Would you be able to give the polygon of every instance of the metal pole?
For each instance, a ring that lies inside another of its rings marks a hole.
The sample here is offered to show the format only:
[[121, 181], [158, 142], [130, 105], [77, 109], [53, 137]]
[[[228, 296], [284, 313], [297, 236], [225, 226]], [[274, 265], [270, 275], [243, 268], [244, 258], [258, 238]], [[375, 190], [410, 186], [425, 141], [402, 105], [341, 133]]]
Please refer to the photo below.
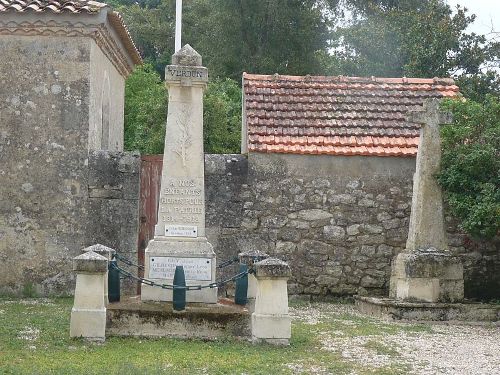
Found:
[[181, 49], [182, 45], [181, 39], [182, 27], [182, 0], [176, 0], [176, 15], [175, 36], [175, 52], [179, 51]]

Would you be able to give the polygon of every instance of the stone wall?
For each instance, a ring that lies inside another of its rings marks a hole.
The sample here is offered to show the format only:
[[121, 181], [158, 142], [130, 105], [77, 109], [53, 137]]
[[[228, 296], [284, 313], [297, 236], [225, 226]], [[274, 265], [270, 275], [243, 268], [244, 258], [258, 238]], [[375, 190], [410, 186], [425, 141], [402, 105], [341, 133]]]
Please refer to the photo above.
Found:
[[72, 279], [70, 260], [85, 241], [85, 229], [81, 217], [86, 215], [85, 198], [88, 194], [87, 187], [87, 165], [89, 73], [90, 43], [86, 38], [0, 36], [0, 163], [0, 292], [19, 292], [24, 287], [34, 286], [42, 294], [65, 292]]
[[89, 149], [94, 150], [104, 149], [114, 151], [123, 151], [124, 133], [124, 111], [125, 79], [97, 45], [94, 40], [91, 40], [90, 67], [90, 88], [89, 111], [90, 115], [89, 122]]
[[[291, 262], [293, 277], [289, 284], [290, 293], [324, 298], [330, 295], [343, 295], [375, 293], [387, 293], [392, 258], [405, 247], [408, 230], [412, 191], [412, 180], [416, 159], [383, 157], [343, 157], [267, 154], [251, 153], [248, 158], [240, 155], [206, 155], [207, 211], [207, 233], [220, 259], [227, 259], [244, 250], [258, 249]], [[470, 297], [498, 297], [500, 292], [500, 256], [494, 244], [477, 244], [458, 234], [455, 223], [447, 217], [450, 247], [455, 252], [463, 254], [466, 282], [466, 294]]]
[[[133, 180], [139, 185], [139, 160], [138, 155], [116, 154], [110, 158], [116, 162], [98, 166], [105, 169], [112, 188], [125, 189], [122, 197], [97, 197], [93, 187], [96, 176], [91, 168], [97, 164], [89, 153], [89, 118], [91, 38], [78, 38], [0, 35], [1, 60], [0, 65], [0, 293], [20, 293], [24, 289], [47, 295], [73, 292], [73, 280], [71, 259], [85, 247], [99, 240], [105, 245], [121, 247], [135, 251], [138, 215], [137, 189], [129, 190]], [[113, 169], [125, 168], [127, 184], [122, 184]], [[102, 237], [103, 232], [109, 240], [108, 244]], [[125, 226], [122, 217], [130, 221]]]
[[[141, 161], [139, 153], [120, 152], [112, 151], [90, 151], [89, 156], [89, 173], [86, 230], [87, 235], [85, 240], [86, 245], [102, 244], [116, 250], [121, 255], [132, 260], [137, 260], [139, 220], [140, 165]], [[123, 294], [136, 294], [136, 284], [131, 279], [121, 284], [121, 290]], [[127, 268], [130, 272], [137, 273], [137, 269]]]
[[[93, 151], [88, 154], [80, 175], [74, 178], [72, 187], [67, 188], [67, 194], [73, 194], [73, 200], [60, 201], [45, 192], [44, 195], [34, 194], [27, 197], [21, 202], [11, 202], [15, 207], [10, 213], [8, 205], [2, 202], [2, 217], [8, 219], [0, 222], [0, 234], [1, 238], [0, 255], [4, 261], [0, 265], [0, 294], [19, 294], [28, 289], [34, 290], [37, 295], [71, 294], [74, 289], [74, 275], [72, 271], [72, 258], [80, 254], [83, 248], [98, 243], [111, 247], [129, 259], [137, 259], [137, 241], [138, 225], [140, 156], [136, 153]], [[132, 281], [122, 285], [122, 293], [134, 295], [136, 286]], [[46, 181], [48, 188], [59, 189], [62, 181], [55, 176], [52, 181]], [[15, 186], [2, 185], [2, 191], [11, 197]], [[64, 165], [58, 165], [59, 169], [64, 169]], [[51, 240], [42, 242], [39, 238]], [[54, 228], [49, 225], [57, 223]], [[45, 168], [46, 174], [51, 171]]]
[[87, 234], [86, 242], [90, 245], [99, 243], [117, 250], [120, 254], [130, 259], [137, 259], [138, 221], [139, 194], [140, 184], [140, 154], [125, 152], [110, 151], [90, 151], [89, 158], [89, 182], [88, 217], [86, 230]]

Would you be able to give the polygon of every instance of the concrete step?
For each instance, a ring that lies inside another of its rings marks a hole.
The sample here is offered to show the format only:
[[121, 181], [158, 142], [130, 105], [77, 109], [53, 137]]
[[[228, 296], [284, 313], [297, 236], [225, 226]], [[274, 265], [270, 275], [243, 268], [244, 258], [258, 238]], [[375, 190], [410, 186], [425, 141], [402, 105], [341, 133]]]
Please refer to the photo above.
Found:
[[164, 337], [212, 339], [230, 337], [251, 338], [251, 328], [250, 324], [251, 314], [246, 307], [237, 305], [230, 299], [219, 299], [218, 304], [188, 303], [184, 312], [173, 311], [172, 302], [142, 302], [139, 295], [132, 297], [123, 297], [120, 302], [108, 304], [107, 309], [106, 336]]
[[424, 321], [492, 322], [496, 322], [500, 324], [500, 304], [493, 304], [469, 302], [455, 303], [438, 303], [408, 302], [400, 301], [384, 297], [369, 297], [355, 296], [355, 302], [358, 309], [361, 313], [372, 316], [393, 320]]

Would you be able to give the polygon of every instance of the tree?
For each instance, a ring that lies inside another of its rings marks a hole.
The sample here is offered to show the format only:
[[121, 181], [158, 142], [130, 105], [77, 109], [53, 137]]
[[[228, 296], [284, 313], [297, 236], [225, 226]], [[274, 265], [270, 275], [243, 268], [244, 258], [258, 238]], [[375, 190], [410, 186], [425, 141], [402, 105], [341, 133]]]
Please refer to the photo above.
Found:
[[454, 116], [453, 124], [442, 127], [442, 147], [443, 151], [441, 171], [437, 179], [442, 187], [453, 214], [461, 220], [461, 227], [472, 236], [478, 238], [492, 238], [500, 233], [500, 101], [498, 97], [488, 96], [484, 103], [457, 100], [445, 102], [444, 106], [453, 112]]
[[[329, 23], [333, 14], [327, 9], [335, 9], [338, 0], [192, 0], [184, 3], [183, 20], [183, 43], [189, 43], [203, 56], [205, 64], [213, 77], [230, 78], [239, 80], [243, 71], [263, 73], [300, 74], [313, 74], [322, 72], [321, 60], [317, 55], [328, 50], [330, 36]], [[159, 73], [163, 75], [164, 66], [169, 63], [174, 47], [173, 34], [175, 18], [174, 0], [162, 0], [157, 4], [151, 1], [120, 7], [132, 35], [139, 49], [147, 61], [155, 66]], [[129, 0], [117, 0], [125, 3]]]
[[167, 109], [167, 92], [164, 84], [160, 76], [151, 65], [146, 64], [135, 69], [134, 73], [127, 79], [125, 91], [125, 150], [138, 150], [145, 154], [155, 154], [163, 152]]
[[147, 64], [152, 65], [163, 78], [165, 65], [169, 63], [174, 47], [174, 38], [175, 8], [172, 1], [163, 1], [153, 6], [149, 3], [126, 5], [120, 6], [118, 10], [122, 13], [136, 46]]
[[467, 9], [458, 6], [454, 14], [444, 0], [346, 0], [347, 6], [353, 15], [350, 23], [337, 29], [333, 38], [337, 59], [329, 70], [329, 74], [335, 74], [340, 70], [349, 75], [374, 76], [451, 77], [455, 78], [464, 95], [478, 101], [484, 101], [487, 94], [498, 94], [500, 81], [499, 69], [500, 65], [500, 43], [497, 33], [492, 32], [489, 37], [466, 33], [467, 27], [475, 20], [475, 16], [467, 13]]

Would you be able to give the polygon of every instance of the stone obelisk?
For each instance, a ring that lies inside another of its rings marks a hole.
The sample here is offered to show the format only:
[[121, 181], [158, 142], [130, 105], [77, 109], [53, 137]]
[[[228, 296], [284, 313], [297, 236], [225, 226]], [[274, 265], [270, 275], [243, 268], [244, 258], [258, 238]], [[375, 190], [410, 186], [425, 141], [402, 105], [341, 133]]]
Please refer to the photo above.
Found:
[[409, 232], [406, 249], [395, 257], [393, 263], [390, 284], [390, 297], [400, 300], [412, 302], [454, 302], [463, 299], [464, 293], [463, 267], [460, 259], [449, 252], [445, 234], [442, 193], [435, 176], [439, 172], [441, 159], [440, 124], [448, 123], [452, 120], [449, 115], [440, 111], [438, 99], [425, 101], [423, 112], [415, 112], [410, 117], [410, 121], [421, 124], [420, 137], [414, 178], [412, 203]]
[[[204, 177], [203, 126], [203, 92], [208, 81], [208, 71], [202, 64], [202, 58], [192, 47], [186, 45], [172, 56], [172, 65], [166, 66], [165, 79], [169, 94], [169, 101], [159, 207], [154, 239], [149, 243], [145, 253], [145, 277], [158, 283], [172, 284], [176, 266], [181, 264], [184, 268], [187, 285], [206, 285], [216, 281], [216, 257], [212, 246], [205, 236], [205, 200]], [[141, 300], [172, 301], [172, 291], [152, 286], [142, 285]], [[207, 289], [188, 291], [186, 295], [187, 302], [217, 303], [217, 288]]]

